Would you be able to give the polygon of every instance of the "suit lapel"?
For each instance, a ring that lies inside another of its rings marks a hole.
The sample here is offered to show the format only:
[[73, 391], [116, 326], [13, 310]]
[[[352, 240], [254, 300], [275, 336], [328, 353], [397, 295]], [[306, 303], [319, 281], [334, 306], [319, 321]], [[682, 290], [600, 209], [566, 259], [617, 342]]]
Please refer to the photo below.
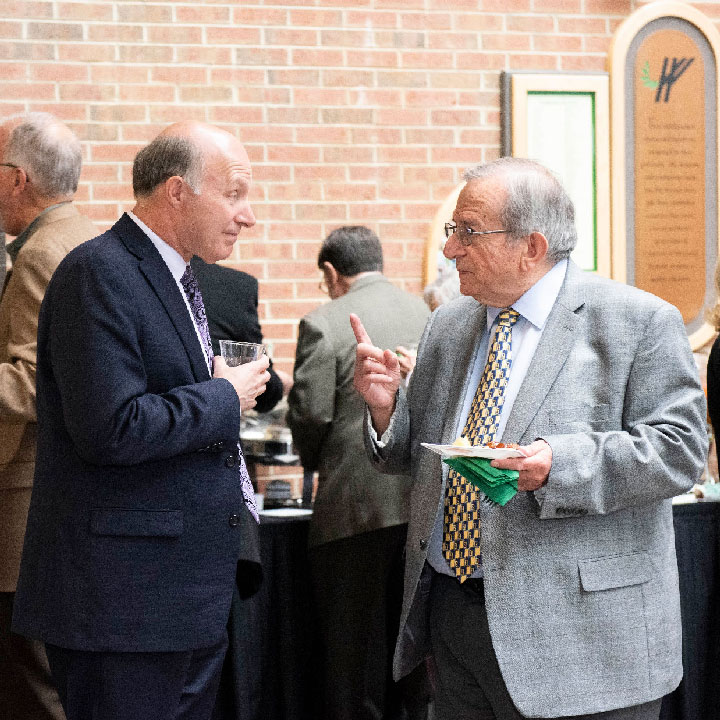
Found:
[[583, 320], [576, 312], [584, 303], [581, 289], [582, 271], [569, 261], [566, 277], [557, 299], [549, 316], [533, 358], [515, 401], [503, 433], [503, 438], [514, 441], [520, 440], [528, 428], [548, 394], [560, 371], [570, 355], [577, 335], [583, 325]]
[[[468, 313], [455, 313], [453, 317], [456, 327], [447, 329], [452, 331], [447, 333], [447, 344], [449, 349], [454, 346], [457, 350], [454, 354], [454, 361], [450, 386], [443, 423], [441, 443], [448, 444], [454, 442], [460, 414], [462, 410], [474, 364], [478, 347], [478, 338], [485, 332], [487, 321], [487, 313], [484, 305], [479, 305], [475, 300], [475, 307]], [[447, 351], [452, 354], [452, 349]]]
[[119, 235], [129, 251], [139, 259], [138, 267], [164, 307], [178, 334], [187, 355], [197, 382], [208, 380], [210, 376], [205, 357], [196, 333], [195, 328], [179, 288], [166, 264], [148, 237], [129, 216], [123, 215], [113, 228]]

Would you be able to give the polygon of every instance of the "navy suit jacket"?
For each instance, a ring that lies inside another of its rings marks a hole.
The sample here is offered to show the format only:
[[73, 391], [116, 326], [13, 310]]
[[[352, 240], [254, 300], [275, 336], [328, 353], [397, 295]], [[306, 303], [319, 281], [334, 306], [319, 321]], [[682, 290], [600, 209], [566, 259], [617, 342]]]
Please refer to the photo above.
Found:
[[95, 651], [177, 651], [209, 646], [220, 639], [225, 630], [239, 559], [257, 562], [257, 529], [243, 502], [237, 464], [240, 409], [237, 395], [228, 380], [212, 379], [180, 289], [153, 244], [131, 219], [124, 215], [110, 230], [68, 254], [52, 278], [41, 309], [38, 336], [37, 402], [39, 427], [36, 472], [15, 605], [13, 631], [67, 648]]

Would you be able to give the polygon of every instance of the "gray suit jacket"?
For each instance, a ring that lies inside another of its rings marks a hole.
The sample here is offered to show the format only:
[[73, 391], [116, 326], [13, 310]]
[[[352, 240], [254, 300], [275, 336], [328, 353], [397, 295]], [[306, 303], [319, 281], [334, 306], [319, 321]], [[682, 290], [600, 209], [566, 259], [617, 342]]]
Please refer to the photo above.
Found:
[[293, 387], [289, 397], [288, 423], [292, 430], [294, 442], [305, 468], [319, 471], [319, 482], [311, 524], [309, 542], [316, 545], [368, 531], [405, 523], [408, 518], [409, 477], [385, 478], [372, 467], [363, 449], [364, 403], [353, 387], [354, 364], [356, 343], [349, 321], [350, 312], [359, 315], [374, 342], [387, 347], [417, 343], [430, 313], [422, 300], [403, 291], [379, 274], [359, 277], [345, 295], [321, 306], [303, 318], [300, 324]]
[[[542, 717], [595, 713], [650, 701], [674, 689], [682, 676], [680, 614], [670, 497], [689, 489], [702, 472], [707, 444], [704, 398], [679, 312], [671, 305], [637, 289], [584, 273], [570, 262], [567, 275], [507, 423], [502, 440], [527, 444], [542, 436], [553, 448], [553, 462], [547, 485], [535, 492], [520, 492], [505, 508], [482, 506], [482, 537], [487, 613], [494, 648], [511, 697], [522, 715]], [[429, 652], [427, 604], [431, 573], [425, 562], [428, 542], [444, 492], [445, 465], [419, 442], [452, 442], [478, 337], [485, 330], [486, 309], [471, 298], [462, 298], [436, 311], [426, 328], [408, 395], [400, 392], [387, 443], [382, 451], [367, 437], [368, 449], [378, 468], [386, 472], [412, 471], [411, 515], [408, 533], [404, 604], [394, 669], [397, 677], [404, 675]]]

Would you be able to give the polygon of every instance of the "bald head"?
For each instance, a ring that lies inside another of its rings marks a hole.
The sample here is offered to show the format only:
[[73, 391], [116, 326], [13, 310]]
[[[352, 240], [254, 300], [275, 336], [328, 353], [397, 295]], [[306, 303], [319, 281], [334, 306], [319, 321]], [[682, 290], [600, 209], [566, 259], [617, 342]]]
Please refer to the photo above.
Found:
[[203, 173], [207, 162], [217, 155], [231, 156], [245, 152], [238, 139], [229, 132], [208, 124], [197, 122], [179, 122], [166, 127], [151, 143], [138, 153], [135, 159], [133, 169], [133, 190], [137, 198], [147, 197], [160, 185], [173, 176], [182, 177], [197, 195], [200, 191]]

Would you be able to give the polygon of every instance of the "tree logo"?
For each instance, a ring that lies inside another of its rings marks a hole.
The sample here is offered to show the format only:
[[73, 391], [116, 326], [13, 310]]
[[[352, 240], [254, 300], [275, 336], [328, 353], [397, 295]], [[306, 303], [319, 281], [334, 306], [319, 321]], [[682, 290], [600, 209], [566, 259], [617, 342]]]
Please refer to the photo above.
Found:
[[[670, 57], [664, 57], [663, 64], [659, 80], [653, 80], [650, 75], [650, 70], [649, 61], [646, 60], [641, 71], [641, 81], [644, 87], [651, 89], [656, 90], [655, 98], [655, 102], [668, 102], [672, 87], [694, 61], [694, 58], [673, 58], [670, 65]], [[664, 98], [661, 100], [664, 91]]]

